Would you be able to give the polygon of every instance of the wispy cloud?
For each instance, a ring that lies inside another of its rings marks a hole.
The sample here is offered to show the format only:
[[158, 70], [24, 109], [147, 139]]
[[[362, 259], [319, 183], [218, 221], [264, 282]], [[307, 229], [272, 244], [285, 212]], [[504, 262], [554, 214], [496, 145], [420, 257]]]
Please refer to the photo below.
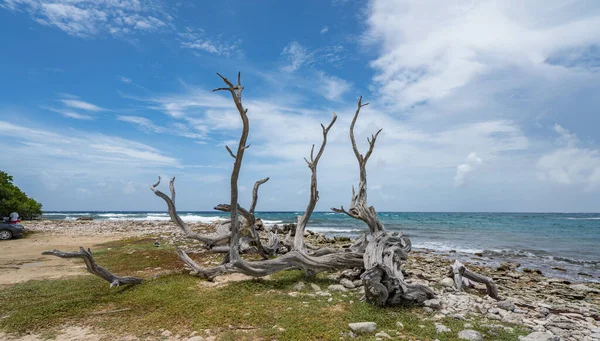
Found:
[[195, 132], [191, 132], [187, 126], [180, 123], [173, 123], [170, 128], [165, 127], [156, 125], [150, 120], [144, 117], [134, 116], [126, 116], [120, 115], [116, 118], [121, 121], [131, 123], [135, 125], [139, 130], [150, 133], [157, 133], [166, 134], [185, 137], [193, 139], [205, 139], [205, 134]]
[[130, 84], [134, 81], [132, 79], [127, 77], [121, 76], [120, 75], [119, 80], [122, 82], [126, 84]]
[[43, 25], [55, 27], [71, 35], [86, 38], [91, 38], [105, 34], [116, 36], [126, 36], [138, 32], [148, 32], [157, 31], [169, 27], [173, 18], [163, 6], [158, 1], [150, 0], [126, 0], [122, 1], [66, 0], [3, 0], [2, 6], [10, 10], [28, 12], [33, 16], [34, 20]]
[[286, 62], [284, 66], [281, 69], [286, 72], [293, 72], [298, 70], [304, 66], [310, 66], [316, 64], [331, 64], [337, 66], [347, 57], [344, 55], [345, 49], [343, 46], [338, 44], [330, 45], [311, 50], [296, 41], [292, 41], [282, 49], [281, 55], [285, 58]]
[[71, 108], [83, 110], [88, 111], [96, 112], [105, 110], [105, 109], [90, 103], [84, 101], [72, 99], [64, 99], [59, 101], [63, 102], [62, 103]]
[[243, 54], [241, 47], [241, 39], [233, 40], [226, 40], [219, 36], [211, 38], [206, 34], [204, 30], [188, 27], [182, 32], [178, 33], [179, 42], [181, 47], [187, 49], [206, 52], [213, 54], [227, 57], [234, 56], [239, 56]]
[[80, 114], [76, 112], [68, 110], [52, 108], [50, 107], [42, 106], [41, 108], [58, 113], [64, 116], [65, 117], [82, 120], [93, 120], [94, 118], [93, 116], [82, 114]]
[[320, 31], [320, 35], [321, 33], [322, 35], [325, 34], [329, 31], [329, 27], [328, 26], [324, 26]]
[[73, 161], [86, 162], [94, 164], [111, 164], [125, 162], [138, 165], [171, 166], [177, 166], [180, 161], [164, 155], [158, 150], [147, 145], [117, 137], [100, 134], [86, 133], [71, 131], [66, 134], [20, 126], [0, 120], [0, 132], [4, 136], [9, 136], [16, 142], [20, 142], [21, 146], [13, 146], [22, 157], [43, 160], [54, 158], [68, 159]]

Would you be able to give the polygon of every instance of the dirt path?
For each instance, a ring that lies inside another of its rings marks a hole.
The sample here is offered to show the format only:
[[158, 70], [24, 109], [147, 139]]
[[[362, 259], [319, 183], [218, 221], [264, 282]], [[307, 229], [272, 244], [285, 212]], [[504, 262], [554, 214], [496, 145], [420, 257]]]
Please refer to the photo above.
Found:
[[46, 250], [57, 249], [64, 251], [76, 251], [80, 246], [93, 249], [94, 245], [120, 239], [116, 236], [83, 236], [53, 235], [42, 233], [34, 233], [23, 238], [4, 241], [0, 241], [0, 285], [4, 285], [24, 282], [29, 280], [52, 279], [85, 273], [85, 267], [75, 262], [51, 256], [42, 256], [41, 252]]

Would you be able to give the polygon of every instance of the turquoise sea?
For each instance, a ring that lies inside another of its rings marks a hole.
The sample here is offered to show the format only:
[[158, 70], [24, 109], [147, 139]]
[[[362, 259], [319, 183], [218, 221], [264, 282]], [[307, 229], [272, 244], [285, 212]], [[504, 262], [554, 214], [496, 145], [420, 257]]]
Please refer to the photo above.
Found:
[[[458, 213], [383, 212], [378, 215], [389, 231], [401, 231], [410, 238], [416, 249], [430, 249], [453, 257], [468, 258], [473, 261], [494, 265], [506, 260], [519, 262], [524, 267], [537, 268], [549, 275], [584, 281], [600, 281], [600, 214], [584, 213]], [[363, 223], [341, 214], [329, 212], [314, 212], [307, 229], [331, 235], [357, 236], [368, 229]], [[44, 212], [44, 219], [64, 219], [71, 220], [81, 216], [92, 216], [97, 220], [170, 220], [165, 212]], [[257, 214], [268, 225], [294, 222], [302, 212], [261, 212]], [[179, 212], [185, 221], [213, 222], [228, 217], [223, 212]], [[482, 252], [482, 257], [474, 255]]]

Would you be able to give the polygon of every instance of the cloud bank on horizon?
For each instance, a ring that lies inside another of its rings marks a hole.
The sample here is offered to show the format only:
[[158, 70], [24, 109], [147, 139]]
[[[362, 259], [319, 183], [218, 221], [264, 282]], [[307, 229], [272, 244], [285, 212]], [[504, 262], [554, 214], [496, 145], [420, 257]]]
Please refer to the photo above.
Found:
[[249, 203], [253, 182], [268, 176], [272, 179], [262, 188], [258, 210], [302, 210], [308, 200], [310, 176], [303, 159], [321, 139], [320, 123], [328, 123], [334, 110], [339, 115], [319, 167], [320, 200], [316, 210], [347, 204], [359, 175], [347, 132], [359, 95], [371, 104], [362, 111], [355, 131], [364, 150], [367, 136], [383, 127], [368, 169], [371, 203], [380, 211], [598, 211], [600, 206], [600, 95], [600, 4], [588, 1], [419, 1], [387, 0], [252, 4], [242, 1], [223, 3], [168, 2], [157, 0], [96, 1], [88, 0], [0, 0], [0, 29], [7, 33], [2, 45], [0, 116], [0, 147], [5, 153], [0, 168], [15, 176], [15, 182], [49, 210], [164, 210], [163, 204], [147, 189], [157, 176], [177, 176], [179, 210], [209, 210], [216, 204], [228, 201], [231, 159], [223, 146], [236, 144], [242, 124], [231, 100], [224, 94], [209, 91], [222, 85], [215, 71], [233, 78], [241, 70], [251, 129], [240, 182], [242, 205]]

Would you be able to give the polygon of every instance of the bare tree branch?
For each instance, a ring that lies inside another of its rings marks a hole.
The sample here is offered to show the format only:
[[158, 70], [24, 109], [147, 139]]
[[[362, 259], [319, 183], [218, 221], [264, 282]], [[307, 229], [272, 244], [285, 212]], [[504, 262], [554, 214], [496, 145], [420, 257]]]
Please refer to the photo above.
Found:
[[225, 147], [226, 149], [233, 158], [236, 159], [236, 156], [232, 151], [229, 146], [226, 145]]
[[170, 181], [169, 185], [171, 194], [171, 199], [173, 203], [174, 205], [175, 203], [175, 199], [176, 195], [175, 186], [174, 188], [175, 177], [173, 177]]
[[302, 252], [306, 252], [306, 247], [304, 244], [304, 234], [307, 224], [319, 198], [319, 195], [317, 187], [317, 165], [324, 151], [327, 141], [327, 134], [337, 119], [337, 115], [333, 112], [333, 117], [326, 129], [322, 124], [323, 140], [318, 152], [316, 158], [313, 157], [314, 153], [314, 143], [311, 149], [311, 161], [306, 160], [311, 171], [311, 190], [310, 199], [304, 214], [303, 216], [298, 217], [298, 222], [296, 228], [296, 232], [294, 240], [294, 250]]
[[42, 252], [42, 255], [51, 255], [63, 258], [80, 258], [84, 260], [87, 270], [91, 273], [109, 282], [111, 288], [114, 286], [118, 286], [122, 284], [137, 284], [142, 283], [143, 279], [135, 277], [123, 277], [115, 275], [96, 263], [93, 257], [90, 249], [86, 250], [82, 246], [78, 252], [63, 252], [56, 249]]
[[227, 84], [228, 88], [219, 88], [212, 91], [229, 91], [241, 117], [243, 125], [242, 132], [239, 142], [231, 177], [231, 207], [230, 211], [231, 217], [231, 231], [230, 254], [231, 260], [236, 260], [240, 258], [238, 249], [239, 237], [239, 224], [237, 219], [238, 197], [238, 185], [237, 183], [245, 149], [249, 130], [249, 121], [247, 115], [247, 109], [245, 109], [242, 103], [242, 94], [243, 88], [241, 85], [241, 73], [238, 73], [238, 83], [236, 87], [226, 78], [218, 73], [216, 74]]
[[260, 180], [256, 181], [256, 182], [253, 189], [253, 197], [251, 206], [249, 212], [250, 210], [250, 213], [254, 215], [254, 214], [258, 199], [258, 190], [261, 185], [267, 182], [270, 178], [268, 176], [267, 178]]
[[[159, 197], [163, 199], [166, 203], [168, 208], [168, 212], [170, 216], [172, 221], [185, 233], [188, 238], [194, 239], [205, 243], [209, 245], [213, 245], [222, 242], [230, 237], [228, 232], [225, 234], [219, 234], [210, 236], [206, 235], [201, 235], [193, 232], [181, 218], [177, 213], [176, 207], [174, 201], [168, 196], [159, 190], [157, 188], [161, 180], [159, 175], [157, 183], [150, 186], [150, 189]], [[175, 193], [174, 188], [174, 184], [175, 178], [173, 178], [170, 183], [170, 185], [172, 188], [172, 192], [173, 198]]]

